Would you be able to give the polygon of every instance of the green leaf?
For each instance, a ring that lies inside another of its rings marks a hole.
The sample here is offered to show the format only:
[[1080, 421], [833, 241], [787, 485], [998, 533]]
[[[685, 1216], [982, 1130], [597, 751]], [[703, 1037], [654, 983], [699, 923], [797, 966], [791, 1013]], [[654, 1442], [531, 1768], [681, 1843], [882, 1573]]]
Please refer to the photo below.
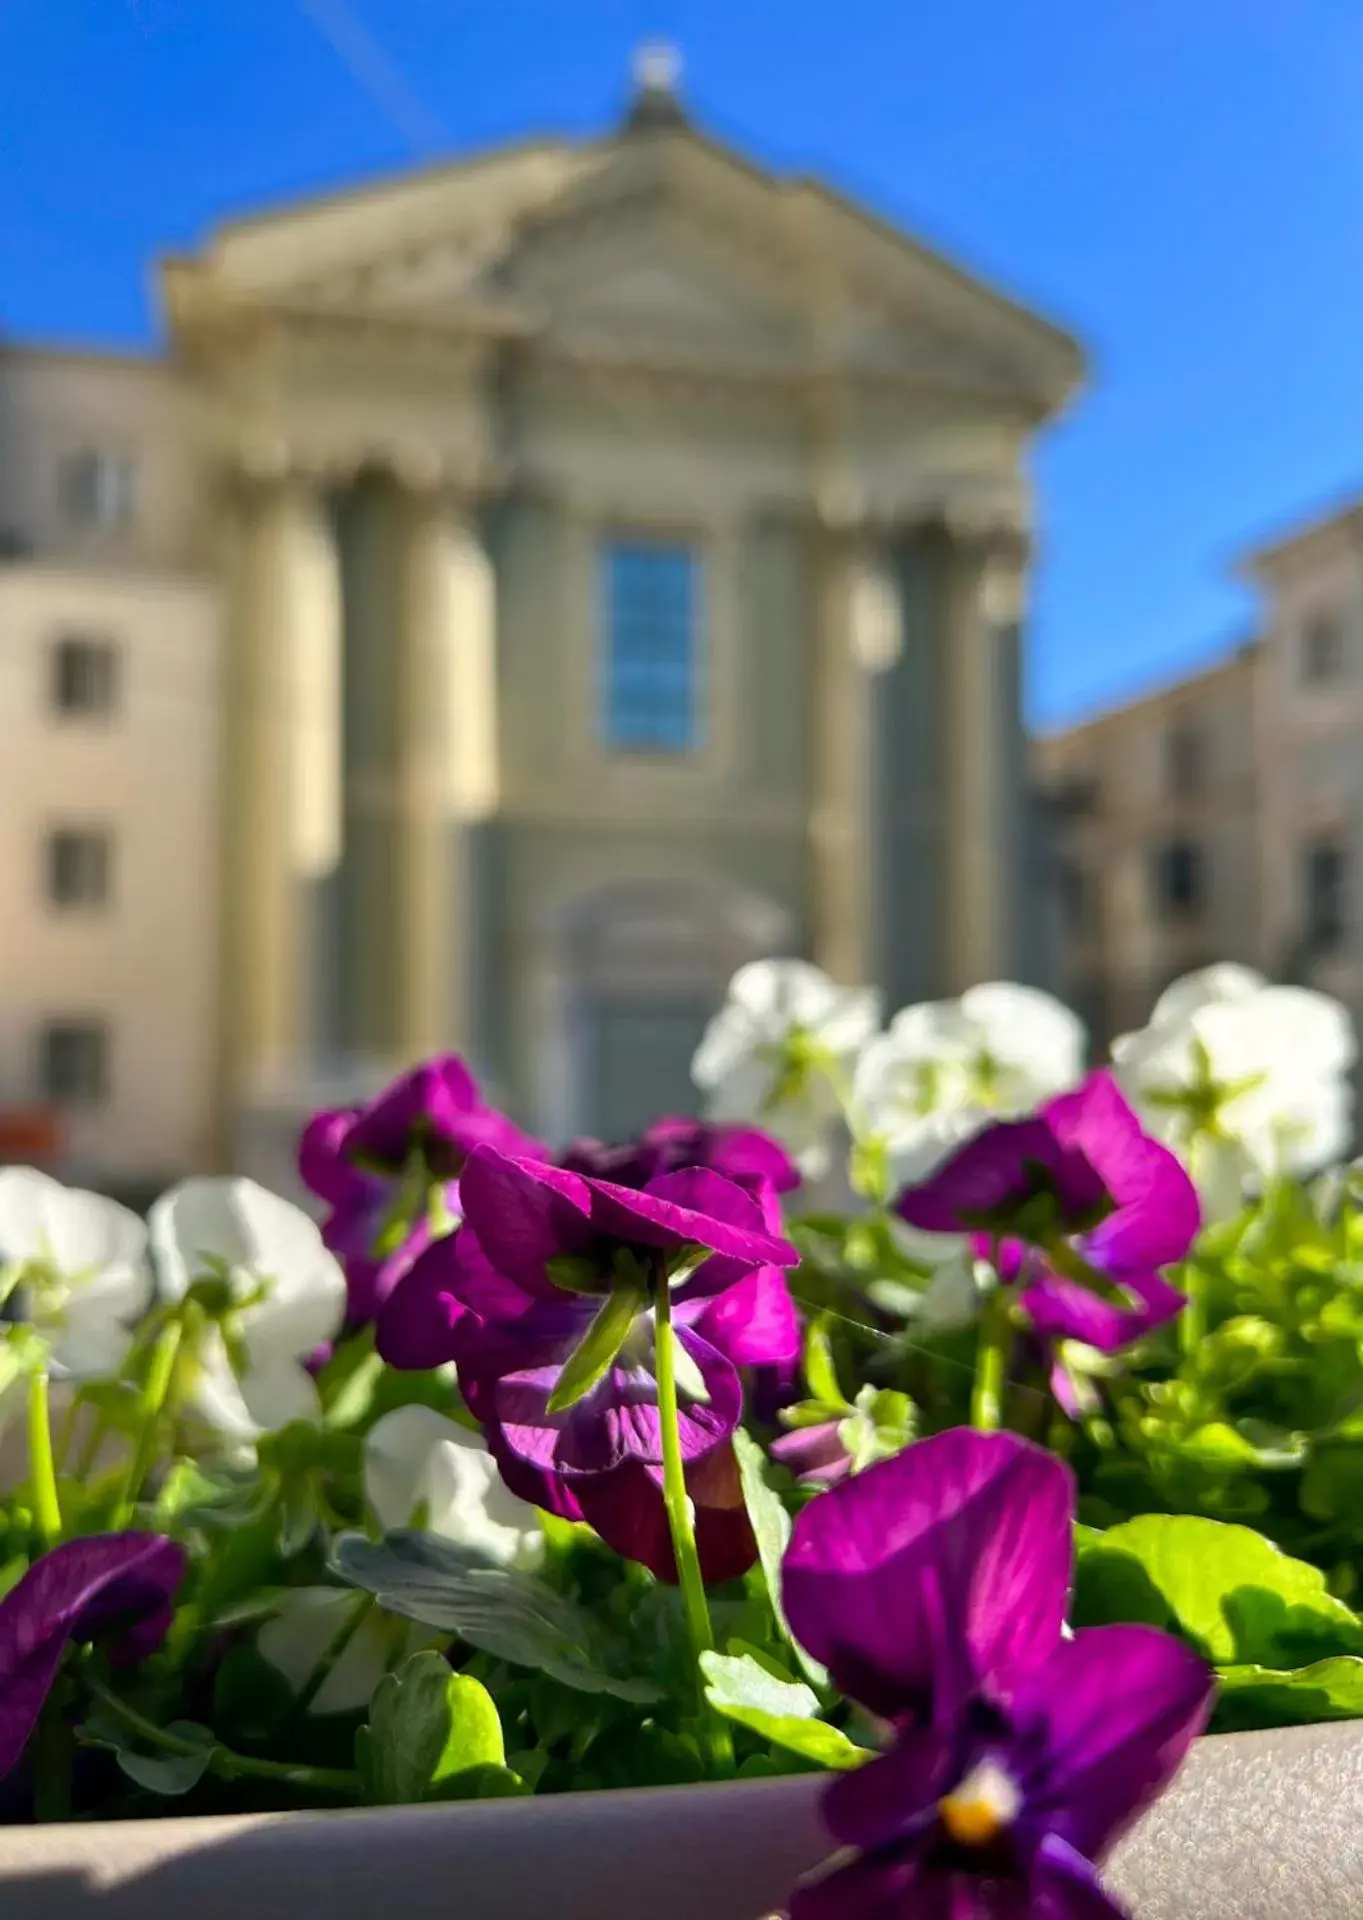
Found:
[[558, 1382], [548, 1400], [547, 1412], [555, 1414], [571, 1408], [596, 1386], [612, 1365], [639, 1315], [647, 1304], [647, 1294], [641, 1286], [625, 1285], [614, 1288], [597, 1312], [588, 1331], [563, 1368]]
[[750, 1655], [732, 1656], [705, 1651], [699, 1658], [705, 1676], [707, 1700], [720, 1713], [773, 1743], [827, 1769], [844, 1770], [859, 1767], [874, 1757], [870, 1751], [856, 1747], [842, 1732], [817, 1718], [820, 1702], [812, 1689], [803, 1683], [779, 1679]]
[[765, 1476], [766, 1456], [746, 1430], [738, 1428], [732, 1438], [739, 1470], [743, 1497], [758, 1548], [759, 1560], [765, 1577], [773, 1615], [781, 1634], [790, 1642], [808, 1678], [818, 1687], [827, 1687], [829, 1677], [821, 1665], [804, 1652], [791, 1633], [784, 1612], [781, 1595], [781, 1568], [793, 1524], [778, 1494], [768, 1484]]
[[605, 1693], [636, 1704], [650, 1704], [663, 1697], [663, 1689], [644, 1675], [659, 1659], [658, 1646], [642, 1646], [597, 1612], [575, 1603], [532, 1573], [494, 1566], [474, 1550], [405, 1528], [390, 1533], [378, 1544], [358, 1534], [341, 1535], [334, 1547], [334, 1566], [342, 1578], [374, 1594], [386, 1610], [457, 1635], [479, 1650], [518, 1666], [539, 1670], [582, 1692]]
[[1363, 1659], [1338, 1655], [1292, 1670], [1278, 1670], [1256, 1665], [1240, 1665], [1224, 1668], [1218, 1673], [1219, 1693], [1216, 1723], [1218, 1730], [1243, 1730], [1344, 1719], [1363, 1718]]
[[1074, 1611], [1075, 1625], [1138, 1620], [1177, 1631], [1215, 1665], [1260, 1665], [1276, 1669], [1292, 1668], [1329, 1655], [1363, 1650], [1363, 1625], [1350, 1608], [1329, 1593], [1321, 1570], [1288, 1556], [1251, 1529], [1194, 1516], [1147, 1514], [1113, 1527], [1079, 1554]]
[[113, 1715], [98, 1710], [77, 1730], [81, 1744], [113, 1752], [121, 1771], [138, 1786], [165, 1797], [178, 1797], [192, 1790], [204, 1776], [212, 1760], [215, 1744], [212, 1730], [197, 1723], [179, 1720], [169, 1723], [164, 1731], [183, 1740], [196, 1742], [197, 1751], [180, 1755], [159, 1750], [150, 1751], [133, 1745], [134, 1735]]
[[806, 1380], [813, 1397], [830, 1408], [851, 1410], [839, 1384], [831, 1346], [829, 1316], [820, 1313], [810, 1321], [805, 1338], [803, 1363]]
[[504, 1770], [505, 1753], [500, 1721], [492, 1698], [478, 1680], [453, 1672], [443, 1657], [428, 1651], [414, 1655], [396, 1672], [386, 1676], [374, 1694], [367, 1725], [357, 1737], [357, 1757], [371, 1798], [379, 1804], [408, 1804], [430, 1799], [479, 1796], [477, 1778], [485, 1769]]

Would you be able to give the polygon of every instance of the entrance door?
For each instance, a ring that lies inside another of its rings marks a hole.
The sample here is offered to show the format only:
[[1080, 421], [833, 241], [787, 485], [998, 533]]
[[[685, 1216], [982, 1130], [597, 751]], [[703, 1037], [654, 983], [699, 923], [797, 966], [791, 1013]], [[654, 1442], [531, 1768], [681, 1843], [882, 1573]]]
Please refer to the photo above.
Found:
[[633, 1137], [661, 1114], [695, 1114], [699, 1100], [690, 1076], [690, 1063], [713, 1005], [697, 996], [654, 998], [620, 994], [598, 994], [585, 1009], [585, 1100], [587, 1131], [606, 1141], [619, 1141]]

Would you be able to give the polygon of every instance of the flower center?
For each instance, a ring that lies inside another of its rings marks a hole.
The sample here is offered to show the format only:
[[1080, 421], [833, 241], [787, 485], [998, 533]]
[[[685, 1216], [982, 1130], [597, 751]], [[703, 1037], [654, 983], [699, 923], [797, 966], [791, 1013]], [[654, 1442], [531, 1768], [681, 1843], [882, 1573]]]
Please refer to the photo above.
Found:
[[1022, 1796], [1016, 1782], [996, 1761], [984, 1760], [971, 1769], [953, 1791], [938, 1802], [938, 1810], [943, 1826], [952, 1840], [967, 1848], [987, 1848], [1016, 1818], [1021, 1808]]

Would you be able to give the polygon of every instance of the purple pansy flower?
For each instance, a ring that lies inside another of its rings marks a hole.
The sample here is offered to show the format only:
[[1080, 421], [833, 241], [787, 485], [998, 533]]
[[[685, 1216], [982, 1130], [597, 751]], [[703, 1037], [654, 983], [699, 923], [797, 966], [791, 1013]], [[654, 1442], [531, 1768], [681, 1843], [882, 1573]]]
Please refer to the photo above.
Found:
[[[638, 1191], [483, 1149], [470, 1158], [462, 1183], [464, 1223], [457, 1235], [435, 1243], [393, 1294], [378, 1323], [379, 1350], [394, 1364], [430, 1367], [454, 1358], [467, 1403], [499, 1447], [540, 1472], [567, 1477], [608, 1475], [629, 1461], [659, 1468], [662, 1456], [654, 1356], [656, 1291], [667, 1285], [676, 1347], [682, 1456], [696, 1460], [728, 1440], [743, 1411], [739, 1367], [785, 1361], [799, 1350], [799, 1321], [780, 1268], [796, 1264], [796, 1251], [770, 1231], [760, 1202], [707, 1168], [665, 1174]], [[580, 1351], [599, 1352], [601, 1362], [566, 1396], [565, 1370], [581, 1366]]]
[[[495, 1425], [488, 1430], [488, 1446], [510, 1491], [561, 1518], [588, 1523], [617, 1554], [646, 1566], [658, 1579], [676, 1585], [677, 1574], [671, 1534], [663, 1499], [661, 1468], [631, 1458], [609, 1473], [570, 1478], [545, 1471], [511, 1452]], [[757, 1560], [757, 1547], [747, 1513], [734, 1450], [728, 1442], [700, 1458], [686, 1462], [685, 1479], [693, 1510], [695, 1542], [703, 1580], [709, 1586], [742, 1576]]]
[[323, 1239], [345, 1264], [349, 1296], [348, 1324], [358, 1327], [373, 1320], [398, 1281], [432, 1239], [431, 1213], [451, 1221], [459, 1211], [458, 1177], [469, 1154], [484, 1143], [525, 1158], [543, 1154], [543, 1145], [523, 1134], [509, 1119], [483, 1102], [475, 1080], [461, 1059], [452, 1055], [430, 1060], [397, 1079], [364, 1107], [321, 1111], [304, 1127], [297, 1162], [304, 1184], [330, 1207], [323, 1228]]
[[1097, 1072], [1074, 1091], [1048, 1102], [1031, 1118], [995, 1123], [966, 1143], [921, 1186], [904, 1191], [895, 1207], [908, 1224], [929, 1232], [970, 1234], [980, 1256], [997, 1258], [1001, 1280], [1021, 1286], [1020, 1302], [1045, 1340], [1073, 1339], [1111, 1353], [1178, 1314], [1184, 1296], [1159, 1276], [1158, 1268], [1185, 1258], [1201, 1224], [1196, 1189], [1176, 1156], [1145, 1132], [1109, 1072]]
[[636, 1141], [610, 1146], [593, 1139], [574, 1140], [559, 1157], [559, 1165], [571, 1171], [640, 1189], [662, 1174], [690, 1167], [705, 1167], [753, 1193], [767, 1186], [778, 1193], [792, 1191], [800, 1183], [800, 1173], [783, 1147], [768, 1135], [756, 1129], [716, 1125], [684, 1117], [670, 1116], [656, 1120]]
[[1095, 1863], [1171, 1778], [1209, 1713], [1213, 1688], [1206, 1665], [1181, 1643], [1151, 1627], [1119, 1625], [1064, 1634], [1071, 1571], [1074, 1488], [1065, 1465], [1017, 1436], [954, 1430], [919, 1444], [814, 1499], [797, 1517], [783, 1569], [783, 1602], [793, 1633], [842, 1689], [895, 1727], [890, 1751], [858, 1771], [839, 1775], [824, 1795], [823, 1817], [845, 1853], [791, 1897], [790, 1920], [897, 1920], [906, 1912], [947, 1920], [978, 1914], [994, 1920], [1102, 1920], [1121, 1912], [1100, 1889]]
[[184, 1549], [169, 1539], [144, 1533], [127, 1532], [73, 1540], [58, 1546], [35, 1562], [0, 1602], [0, 1775], [8, 1773], [18, 1761], [42, 1709], [68, 1643], [109, 1638], [111, 1657], [125, 1661], [143, 1658], [157, 1649], [170, 1623], [171, 1599], [187, 1568]]
[[800, 1484], [818, 1487], [831, 1486], [846, 1477], [852, 1470], [853, 1460], [843, 1437], [843, 1419], [832, 1420], [794, 1429], [781, 1435], [772, 1442], [769, 1449], [771, 1456], [792, 1473]]

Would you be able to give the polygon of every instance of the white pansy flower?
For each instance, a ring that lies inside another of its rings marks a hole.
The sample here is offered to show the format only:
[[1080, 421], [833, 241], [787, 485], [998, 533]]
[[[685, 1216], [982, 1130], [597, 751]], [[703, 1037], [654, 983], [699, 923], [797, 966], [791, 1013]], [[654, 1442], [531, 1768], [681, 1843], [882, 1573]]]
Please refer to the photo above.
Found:
[[197, 1347], [193, 1399], [201, 1414], [222, 1432], [247, 1442], [296, 1420], [319, 1418], [319, 1396], [303, 1362], [339, 1332], [346, 1311], [344, 1270], [324, 1245], [317, 1224], [301, 1210], [245, 1178], [191, 1178], [158, 1199], [149, 1218], [152, 1249], [165, 1296], [177, 1301], [200, 1279], [225, 1281], [232, 1301], [224, 1326], [209, 1327]]
[[692, 1062], [692, 1078], [707, 1098], [708, 1117], [718, 1122], [760, 1125], [782, 1141], [807, 1176], [816, 1177], [827, 1165], [829, 1135], [840, 1116], [856, 1058], [878, 1028], [880, 1000], [874, 989], [840, 987], [815, 966], [799, 960], [765, 960], [740, 968], [730, 983], [726, 1004], [709, 1023]]
[[0, 1266], [22, 1266], [18, 1279], [25, 1319], [47, 1342], [53, 1375], [80, 1381], [116, 1374], [128, 1352], [134, 1323], [151, 1302], [152, 1280], [147, 1258], [147, 1227], [132, 1211], [96, 1193], [70, 1188], [33, 1168], [0, 1168]]
[[898, 1013], [885, 1034], [870, 1042], [860, 1058], [853, 1086], [853, 1107], [860, 1140], [877, 1143], [887, 1156], [890, 1192], [926, 1178], [943, 1158], [992, 1118], [1029, 1112], [1044, 1100], [1075, 1085], [1083, 1075], [1086, 1038], [1084, 1026], [1071, 1011], [1045, 992], [1006, 981], [973, 987], [958, 999], [917, 1004]]
[[384, 1675], [415, 1652], [439, 1643], [445, 1636], [438, 1631], [387, 1615], [368, 1603], [367, 1596], [350, 1589], [314, 1586], [288, 1589], [279, 1596], [278, 1611], [259, 1629], [256, 1645], [261, 1655], [289, 1684], [296, 1695], [312, 1682], [321, 1661], [348, 1623], [357, 1623], [309, 1702], [308, 1711], [316, 1716], [365, 1710]]
[[428, 1406], [411, 1404], [397, 1409], [379, 1419], [364, 1440], [364, 1483], [369, 1506], [385, 1531], [417, 1523], [426, 1531], [477, 1550], [497, 1565], [533, 1568], [543, 1559], [544, 1537], [536, 1509], [507, 1489], [481, 1435], [456, 1424]]
[[1357, 1050], [1351, 1019], [1339, 1002], [1307, 988], [1270, 985], [1249, 969], [1229, 966], [1210, 968], [1179, 981], [1160, 998], [1147, 1028], [1114, 1040], [1112, 1052], [1117, 1078], [1150, 1131], [1183, 1156], [1199, 1188], [1207, 1219], [1229, 1218], [1243, 1203], [1245, 1189], [1280, 1174], [1310, 1174], [1346, 1152], [1352, 1133], [1352, 1092], [1348, 1078]]

